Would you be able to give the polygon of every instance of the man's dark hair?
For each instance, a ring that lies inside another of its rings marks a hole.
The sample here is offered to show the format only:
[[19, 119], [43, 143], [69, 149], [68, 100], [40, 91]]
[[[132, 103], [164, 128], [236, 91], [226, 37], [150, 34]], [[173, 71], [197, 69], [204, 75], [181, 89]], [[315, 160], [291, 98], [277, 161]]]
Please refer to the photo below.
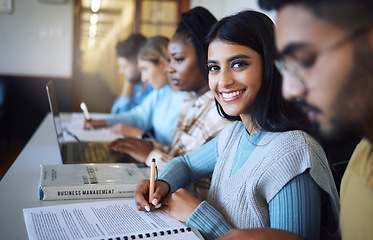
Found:
[[135, 33], [131, 35], [126, 39], [117, 43], [116, 46], [116, 53], [118, 57], [123, 57], [127, 59], [128, 61], [135, 62], [137, 61], [137, 55], [140, 48], [144, 45], [146, 41], [146, 36], [145, 38], [142, 34], [136, 33]]
[[347, 32], [353, 31], [364, 26], [373, 21], [373, 16], [372, 12], [373, 8], [373, 1], [371, 0], [301, 0], [258, 0], [259, 6], [265, 10], [278, 10], [285, 6], [290, 5], [302, 5], [316, 16], [326, 20], [334, 24]]
[[[282, 79], [280, 74], [274, 64], [277, 54], [274, 37], [274, 23], [265, 15], [255, 11], [244, 11], [237, 14], [223, 18], [216, 24], [212, 28], [206, 38], [208, 45], [215, 40], [242, 45], [252, 49], [262, 57], [263, 75], [261, 87], [251, 107], [251, 122], [269, 132], [279, 132], [291, 130], [301, 130], [311, 133], [311, 124], [304, 112], [299, 108], [295, 102], [288, 102], [282, 96], [281, 91]], [[230, 116], [226, 114], [220, 104], [216, 101], [219, 114], [230, 120], [241, 120], [239, 116]]]

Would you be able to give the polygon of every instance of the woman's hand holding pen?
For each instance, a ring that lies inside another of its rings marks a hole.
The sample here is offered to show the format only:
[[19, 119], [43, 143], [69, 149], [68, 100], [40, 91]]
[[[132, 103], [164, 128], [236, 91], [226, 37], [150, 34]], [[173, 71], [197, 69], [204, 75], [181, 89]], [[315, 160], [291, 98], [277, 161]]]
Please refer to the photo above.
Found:
[[155, 182], [154, 193], [152, 197], [151, 195], [149, 200], [149, 195], [150, 181], [148, 180], [142, 180], [137, 186], [135, 190], [134, 196], [138, 210], [143, 211], [150, 211], [151, 207], [149, 203], [150, 202], [157, 208], [161, 207], [161, 202], [160, 200], [167, 194], [169, 190], [169, 184], [163, 181], [157, 181]]
[[159, 208], [169, 214], [173, 217], [181, 221], [185, 222], [201, 202], [191, 194], [184, 189], [180, 189], [171, 194], [167, 195], [169, 188], [169, 184], [163, 181], [155, 181], [155, 188], [153, 196], [151, 196], [149, 201], [149, 194], [150, 180], [142, 180], [136, 188], [134, 196], [137, 206], [138, 210], [143, 211], [150, 211], [150, 207], [149, 203], [150, 202], [154, 205], [156, 209]]

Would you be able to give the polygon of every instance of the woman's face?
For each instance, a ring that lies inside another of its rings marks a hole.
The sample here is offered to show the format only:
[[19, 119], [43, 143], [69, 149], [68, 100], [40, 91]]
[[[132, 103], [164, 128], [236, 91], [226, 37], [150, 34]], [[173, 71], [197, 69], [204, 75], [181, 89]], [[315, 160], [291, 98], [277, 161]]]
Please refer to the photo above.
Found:
[[262, 60], [261, 56], [251, 48], [233, 43], [218, 40], [214, 40], [209, 46], [208, 51], [209, 86], [215, 97], [222, 107], [225, 113], [231, 116], [236, 116], [244, 114], [250, 114], [252, 105], [262, 84], [263, 71]]
[[170, 59], [168, 70], [170, 74], [172, 82], [180, 91], [193, 91], [198, 94], [202, 91], [208, 89], [207, 84], [207, 80], [202, 74], [199, 67], [195, 50], [193, 45], [190, 40], [186, 39], [179, 35], [175, 35], [171, 40], [168, 46], [168, 51]]
[[167, 66], [167, 61], [164, 59], [160, 58], [159, 63], [157, 64], [152, 63], [154, 62], [138, 59], [138, 64], [141, 71], [141, 81], [144, 83], [148, 83], [155, 89], [159, 89], [164, 86], [167, 82], [167, 74], [165, 70], [166, 70]]

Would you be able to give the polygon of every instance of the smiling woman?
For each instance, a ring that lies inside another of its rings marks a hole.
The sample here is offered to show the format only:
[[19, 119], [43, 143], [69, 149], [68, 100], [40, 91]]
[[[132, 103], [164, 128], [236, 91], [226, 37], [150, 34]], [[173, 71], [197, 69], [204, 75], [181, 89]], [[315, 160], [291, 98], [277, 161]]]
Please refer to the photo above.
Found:
[[262, 80], [262, 57], [256, 52], [248, 47], [237, 44], [226, 44], [228, 43], [220, 40], [213, 40], [209, 47], [208, 69], [209, 71], [209, 85], [215, 97], [226, 113], [231, 116], [236, 116], [240, 115], [241, 119], [245, 118], [246, 122], [250, 122], [249, 119], [252, 106], [261, 86]]
[[[154, 195], [149, 197], [156, 203], [161, 202], [164, 210], [202, 232], [207, 239], [215, 239], [225, 234], [231, 229], [275, 228], [290, 232], [307, 239], [330, 239], [339, 238], [338, 223], [338, 212], [339, 206], [338, 195], [326, 156], [318, 142], [308, 134], [310, 123], [305, 115], [294, 103], [286, 102], [281, 95], [281, 77], [274, 65], [276, 54], [273, 29], [274, 25], [266, 15], [253, 11], [244, 11], [232, 16], [224, 18], [214, 25], [207, 36], [208, 52], [209, 85], [215, 97], [219, 111], [225, 118], [238, 120], [227, 127], [215, 138], [190, 154], [175, 158], [160, 171]], [[182, 188], [213, 172], [207, 200], [201, 202]], [[147, 206], [141, 197], [146, 186], [145, 181], [134, 195], [140, 206]]]

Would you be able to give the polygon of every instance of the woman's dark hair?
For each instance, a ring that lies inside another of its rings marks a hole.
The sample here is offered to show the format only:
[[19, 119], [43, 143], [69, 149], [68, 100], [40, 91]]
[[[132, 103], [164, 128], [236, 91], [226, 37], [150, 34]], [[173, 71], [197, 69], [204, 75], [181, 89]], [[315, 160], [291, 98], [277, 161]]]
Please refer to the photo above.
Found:
[[[248, 47], [255, 51], [262, 57], [263, 77], [261, 87], [253, 103], [251, 111], [251, 121], [258, 127], [262, 127], [264, 130], [272, 132], [279, 132], [291, 130], [301, 130], [311, 133], [311, 124], [306, 115], [299, 107], [296, 103], [286, 101], [281, 94], [282, 78], [274, 64], [277, 54], [274, 37], [274, 23], [265, 15], [255, 11], [244, 11], [234, 15], [223, 18], [216, 24], [212, 28], [206, 39], [208, 45], [215, 40], [233, 43]], [[220, 104], [215, 99], [219, 114], [230, 120], [241, 120], [239, 116], [230, 116], [226, 114]]]
[[181, 15], [181, 19], [178, 25], [174, 35], [178, 35], [182, 36], [186, 39], [190, 39], [194, 46], [196, 53], [199, 67], [201, 72], [206, 79], [208, 74], [206, 67], [207, 57], [207, 52], [208, 46], [204, 40], [210, 29], [218, 20], [206, 9], [202, 7], [196, 7], [186, 12]]

